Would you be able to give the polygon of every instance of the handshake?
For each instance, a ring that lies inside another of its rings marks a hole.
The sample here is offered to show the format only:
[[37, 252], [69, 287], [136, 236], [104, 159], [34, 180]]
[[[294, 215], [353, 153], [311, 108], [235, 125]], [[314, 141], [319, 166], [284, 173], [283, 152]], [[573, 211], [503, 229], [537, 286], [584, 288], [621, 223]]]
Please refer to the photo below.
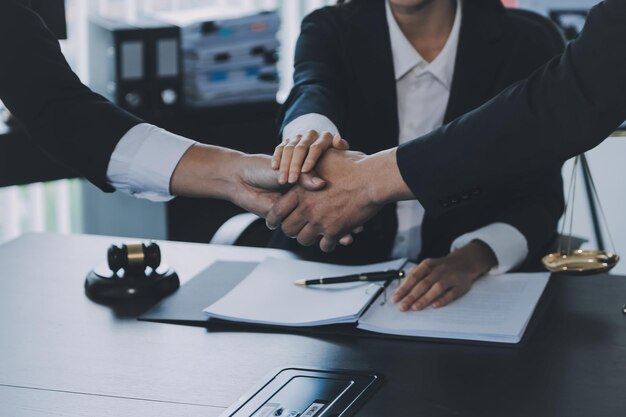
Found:
[[282, 143], [277, 147], [273, 157], [262, 155], [249, 155], [219, 147], [196, 144], [183, 156], [172, 177], [170, 189], [174, 195], [220, 198], [227, 200], [266, 219], [267, 226], [274, 230], [280, 226], [286, 235], [297, 239], [300, 244], [309, 246], [319, 242], [322, 251], [330, 252], [339, 244], [347, 245], [353, 242], [352, 233], [360, 231], [363, 224], [373, 216], [387, 203], [412, 198], [412, 194], [400, 176], [395, 157], [395, 148], [372, 155], [349, 151], [348, 142], [327, 132], [310, 131], [305, 135]]
[[332, 251], [337, 244], [348, 245], [354, 241], [351, 233], [360, 233], [363, 224], [379, 211], [384, 202], [378, 201], [379, 195], [373, 191], [368, 193], [362, 185], [365, 181], [363, 165], [366, 155], [362, 153], [349, 151], [349, 143], [337, 135], [335, 136], [328, 132], [319, 133], [311, 129], [304, 137], [299, 135], [292, 139], [286, 139], [276, 148], [270, 165], [278, 174], [278, 183], [291, 188], [270, 209], [265, 217], [267, 225], [272, 230], [281, 226], [284, 233], [288, 236], [296, 239], [301, 245], [310, 246], [319, 240], [320, 248], [326, 252]]

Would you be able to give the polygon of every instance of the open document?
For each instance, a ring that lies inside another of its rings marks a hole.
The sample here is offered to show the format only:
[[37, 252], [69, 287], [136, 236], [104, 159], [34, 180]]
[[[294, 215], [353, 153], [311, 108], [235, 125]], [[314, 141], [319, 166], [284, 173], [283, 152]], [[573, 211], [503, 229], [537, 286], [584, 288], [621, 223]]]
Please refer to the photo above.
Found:
[[296, 279], [311, 279], [356, 274], [401, 268], [405, 263], [405, 259], [363, 266], [344, 266], [302, 261], [268, 258], [225, 296], [204, 310], [212, 318], [245, 323], [286, 326], [297, 326], [301, 327], [343, 323], [355, 323], [369, 305], [382, 291], [382, 283], [352, 283], [304, 287], [293, 285]]
[[[407, 336], [486, 341], [505, 343], [516, 343], [520, 341], [536, 306], [549, 280], [549, 273], [517, 273], [482, 277], [475, 282], [469, 293], [445, 307], [437, 309], [430, 308], [416, 312], [401, 312], [397, 305], [383, 299], [375, 301], [359, 320], [358, 328], [374, 332]], [[387, 289], [387, 294], [392, 294], [400, 282], [395, 280]]]
[[365, 266], [342, 266], [294, 260], [268, 258], [260, 264], [242, 281], [223, 297], [204, 310], [209, 317], [233, 322], [290, 327], [307, 327], [347, 323], [365, 331], [402, 336], [468, 340], [504, 343], [516, 343], [520, 341], [549, 279], [549, 273], [521, 273], [487, 276], [477, 279], [469, 293], [445, 307], [437, 309], [429, 308], [419, 312], [401, 312], [397, 305], [390, 301], [391, 295], [399, 284], [398, 280], [390, 282], [386, 289], [384, 283], [350, 283], [302, 287], [294, 285], [295, 280], [339, 276], [405, 268], [407, 272], [411, 265], [405, 265], [405, 259]]

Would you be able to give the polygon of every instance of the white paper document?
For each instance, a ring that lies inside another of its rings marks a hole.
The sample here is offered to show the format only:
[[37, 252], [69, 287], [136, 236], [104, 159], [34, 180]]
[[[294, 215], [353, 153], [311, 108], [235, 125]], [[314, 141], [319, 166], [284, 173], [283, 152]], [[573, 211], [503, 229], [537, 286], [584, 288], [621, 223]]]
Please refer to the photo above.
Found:
[[301, 287], [294, 284], [294, 280], [348, 275], [402, 268], [406, 260], [402, 259], [388, 262], [363, 266], [343, 266], [303, 261], [268, 258], [260, 264], [254, 271], [222, 298], [204, 310], [208, 317], [238, 322], [286, 326], [315, 326], [342, 323], [355, 323], [374, 298], [382, 291], [379, 283], [354, 283]]
[[[505, 343], [516, 343], [520, 341], [536, 306], [549, 280], [549, 273], [516, 273], [482, 277], [475, 282], [472, 288], [465, 296], [442, 308], [436, 309], [430, 308], [417, 312], [401, 312], [397, 304], [384, 300], [382, 294], [370, 307], [359, 320], [358, 328], [374, 332], [407, 336], [486, 341]], [[387, 289], [387, 300], [400, 283], [395, 280]]]

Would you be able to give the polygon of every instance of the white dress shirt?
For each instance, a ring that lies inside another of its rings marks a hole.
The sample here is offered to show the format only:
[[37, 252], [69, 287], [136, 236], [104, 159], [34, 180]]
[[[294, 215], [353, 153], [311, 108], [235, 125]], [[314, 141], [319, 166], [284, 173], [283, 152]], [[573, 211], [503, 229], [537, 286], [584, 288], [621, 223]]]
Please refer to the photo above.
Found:
[[149, 124], [144, 123], [135, 126], [128, 131], [118, 143], [113, 152], [107, 170], [107, 180], [115, 189], [136, 197], [143, 198], [154, 201], [167, 201], [173, 198], [170, 192], [170, 182], [174, 171], [184, 153], [196, 142], [192, 140], [176, 135], [165, 130]]
[[[386, 1], [386, 12], [396, 81], [399, 124], [399, 144], [412, 140], [442, 126], [450, 95], [459, 40], [462, 17], [461, 0], [458, 0], [453, 26], [445, 46], [436, 58], [430, 63], [423, 59], [402, 32], [393, 15], [390, 5]], [[502, 223], [494, 223], [459, 237], [452, 244], [451, 251], [466, 245], [474, 240], [480, 240], [487, 244], [494, 252], [499, 264], [491, 273], [501, 273], [512, 269], [522, 263], [528, 254], [527, 240], [514, 226]], [[424, 209], [418, 201], [404, 201], [397, 203], [398, 231], [392, 253], [393, 257], [402, 257], [415, 258], [421, 251], [421, 229], [424, 213]], [[337, 126], [325, 116], [318, 114], [308, 114], [296, 118], [283, 129], [283, 139], [294, 137], [299, 134], [303, 134], [310, 129], [338, 134]]]

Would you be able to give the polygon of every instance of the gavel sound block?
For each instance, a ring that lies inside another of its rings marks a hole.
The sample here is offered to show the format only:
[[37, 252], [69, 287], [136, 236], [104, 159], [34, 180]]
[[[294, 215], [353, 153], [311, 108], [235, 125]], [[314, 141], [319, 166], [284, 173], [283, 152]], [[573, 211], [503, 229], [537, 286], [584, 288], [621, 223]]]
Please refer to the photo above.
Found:
[[161, 252], [159, 247], [155, 242], [143, 243], [139, 242], [123, 244], [119, 246], [111, 245], [108, 249], [107, 258], [108, 262], [97, 267], [90, 271], [85, 280], [85, 292], [90, 299], [101, 302], [165, 297], [175, 291], [181, 284], [175, 271], [166, 264], [161, 262]]

